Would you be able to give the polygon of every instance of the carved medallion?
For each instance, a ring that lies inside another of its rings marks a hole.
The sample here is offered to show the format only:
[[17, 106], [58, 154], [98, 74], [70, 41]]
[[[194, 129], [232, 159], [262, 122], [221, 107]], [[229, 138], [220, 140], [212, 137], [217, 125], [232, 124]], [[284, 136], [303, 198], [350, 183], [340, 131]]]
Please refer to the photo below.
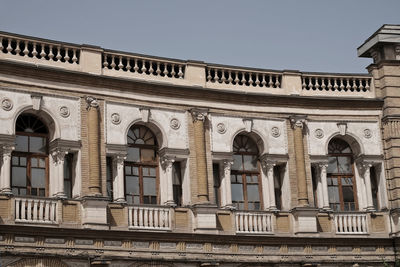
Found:
[[217, 131], [219, 134], [223, 134], [225, 133], [227, 129], [224, 123], [218, 123], [217, 126]]
[[369, 129], [364, 129], [363, 133], [364, 131], [364, 137], [368, 139], [372, 137], [372, 131]]
[[314, 131], [314, 136], [319, 139], [322, 139], [324, 137], [324, 133], [322, 129], [319, 128]]
[[11, 99], [7, 98], [3, 98], [1, 102], [1, 104], [2, 108], [6, 111], [10, 111], [13, 107], [13, 103]]
[[272, 127], [271, 130], [271, 135], [276, 138], [277, 138], [281, 135], [280, 130], [278, 127]]
[[176, 118], [172, 118], [170, 122], [170, 127], [175, 130], [179, 129], [180, 127], [180, 121]]
[[117, 113], [113, 113], [111, 116], [111, 122], [116, 125], [120, 124], [121, 122], [121, 118], [119, 114]]
[[64, 106], [61, 106], [59, 109], [60, 116], [64, 117], [65, 118], [66, 118], [70, 116], [70, 112], [68, 107]]

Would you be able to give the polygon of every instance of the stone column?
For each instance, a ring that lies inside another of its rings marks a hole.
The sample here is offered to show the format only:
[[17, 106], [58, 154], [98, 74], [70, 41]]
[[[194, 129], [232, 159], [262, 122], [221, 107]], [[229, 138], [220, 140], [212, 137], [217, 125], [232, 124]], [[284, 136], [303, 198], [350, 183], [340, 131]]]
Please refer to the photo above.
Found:
[[1, 167], [0, 188], [0, 194], [12, 194], [10, 180], [11, 182], [11, 157], [12, 151], [16, 148], [12, 145], [3, 145], [2, 148], [2, 163]]
[[198, 201], [201, 203], [208, 203], [209, 198], [208, 197], [208, 187], [207, 170], [206, 151], [205, 134], [204, 123], [207, 117], [207, 112], [203, 110], [192, 109], [191, 112], [193, 118], [194, 132], [196, 155], [197, 179], [198, 185]]
[[65, 149], [57, 148], [51, 152], [52, 160], [53, 158], [54, 173], [51, 177], [53, 180], [51, 184], [53, 184], [52, 189], [54, 198], [55, 197], [62, 198], [66, 198], [66, 196], [64, 190], [64, 165], [65, 157], [68, 153], [69, 152]]
[[88, 138], [89, 160], [89, 191], [91, 195], [101, 195], [101, 188], [100, 165], [100, 155], [99, 142], [100, 138], [99, 133], [100, 133], [99, 124], [99, 105], [96, 99], [92, 97], [87, 97], [86, 100], [88, 104]]
[[124, 187], [124, 162], [127, 156], [123, 155], [116, 155], [114, 156], [113, 157], [113, 177], [114, 175], [113, 184], [113, 200], [117, 202], [125, 202]]
[[320, 175], [319, 178], [321, 182], [322, 190], [322, 197], [323, 195], [322, 203], [323, 209], [328, 210], [330, 210], [329, 199], [328, 189], [327, 182], [327, 170], [328, 164], [324, 162], [318, 164], [319, 170]]
[[232, 204], [231, 183], [230, 177], [231, 173], [231, 165], [233, 164], [232, 160], [223, 160], [220, 165], [222, 166], [222, 172], [221, 179], [222, 177], [220, 189], [221, 189], [221, 206], [225, 208], [232, 208]]
[[262, 162], [263, 173], [262, 174], [262, 189], [263, 201], [264, 209], [276, 210], [275, 192], [274, 181], [274, 167], [276, 163], [272, 161], [263, 159]]
[[161, 160], [161, 164], [165, 174], [167, 190], [165, 205], [175, 206], [174, 198], [173, 193], [173, 181], [172, 172], [173, 164], [176, 160], [170, 157], [164, 156]]
[[371, 165], [373, 164], [364, 162], [360, 164], [362, 169], [363, 177], [364, 182], [366, 191], [366, 197], [367, 201], [366, 210], [369, 211], [375, 210], [374, 205], [373, 207], [372, 192], [371, 187], [370, 168], [373, 166]]
[[305, 116], [294, 116], [290, 118], [294, 134], [294, 146], [295, 152], [296, 168], [298, 187], [298, 202], [299, 206], [309, 206], [307, 187], [306, 175], [305, 164], [304, 152], [303, 133], [303, 129], [305, 122]]

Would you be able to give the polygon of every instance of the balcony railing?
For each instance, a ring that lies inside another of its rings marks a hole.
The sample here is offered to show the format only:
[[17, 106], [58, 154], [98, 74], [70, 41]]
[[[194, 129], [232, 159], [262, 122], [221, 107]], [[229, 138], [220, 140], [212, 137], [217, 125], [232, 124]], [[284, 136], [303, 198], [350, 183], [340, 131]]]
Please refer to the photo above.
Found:
[[237, 233], [256, 234], [269, 234], [273, 233], [273, 214], [264, 212], [235, 212], [236, 230]]
[[336, 234], [368, 234], [367, 219], [367, 214], [363, 213], [344, 213], [342, 214], [334, 214], [334, 226], [336, 230]]
[[31, 223], [48, 224], [57, 224], [57, 201], [48, 199], [41, 199], [23, 198], [19, 197], [15, 199], [15, 222]]
[[172, 213], [171, 208], [159, 207], [148, 207], [130, 206], [128, 209], [128, 217], [129, 229], [146, 230], [171, 230], [171, 219]]

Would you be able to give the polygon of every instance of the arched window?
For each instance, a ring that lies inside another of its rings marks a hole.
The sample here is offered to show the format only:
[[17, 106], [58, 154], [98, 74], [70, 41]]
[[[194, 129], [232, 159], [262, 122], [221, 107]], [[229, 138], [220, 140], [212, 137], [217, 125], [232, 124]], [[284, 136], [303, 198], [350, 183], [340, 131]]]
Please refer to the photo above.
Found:
[[130, 128], [127, 136], [128, 144], [128, 154], [125, 163], [125, 193], [126, 201], [131, 204], [157, 204], [158, 178], [158, 164], [157, 155], [158, 147], [156, 137], [150, 129], [142, 125], [135, 125]]
[[249, 137], [245, 135], [239, 135], [234, 139], [233, 146], [234, 155], [233, 156], [234, 161], [231, 170], [231, 180], [232, 202], [238, 209], [253, 210], [261, 210], [261, 181], [258, 160], [258, 149], [256, 143]]
[[327, 171], [327, 179], [329, 199], [329, 203], [332, 210], [337, 211], [353, 211], [357, 209], [356, 187], [353, 166], [353, 153], [348, 143], [338, 138], [335, 138], [330, 141], [328, 148], [329, 156], [329, 161]]
[[45, 124], [37, 117], [31, 114], [21, 114], [16, 121], [16, 145], [15, 150], [12, 154], [11, 169], [11, 185], [13, 194], [22, 196], [26, 195], [39, 196], [48, 196], [48, 145], [49, 133]]

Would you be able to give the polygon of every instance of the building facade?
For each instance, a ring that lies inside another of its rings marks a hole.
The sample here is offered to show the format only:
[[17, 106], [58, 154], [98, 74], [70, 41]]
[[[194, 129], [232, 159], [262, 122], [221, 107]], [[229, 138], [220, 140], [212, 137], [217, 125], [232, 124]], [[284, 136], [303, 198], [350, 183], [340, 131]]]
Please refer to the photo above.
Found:
[[0, 199], [0, 266], [230, 266], [382, 266], [396, 262], [400, 229], [400, 25], [384, 25], [358, 48], [359, 56], [374, 58], [366, 74], [309, 73], [290, 70], [279, 71], [210, 64], [197, 61], [185, 61], [114, 51], [93, 46], [72, 44], [0, 32], [0, 152], [1, 156]]

